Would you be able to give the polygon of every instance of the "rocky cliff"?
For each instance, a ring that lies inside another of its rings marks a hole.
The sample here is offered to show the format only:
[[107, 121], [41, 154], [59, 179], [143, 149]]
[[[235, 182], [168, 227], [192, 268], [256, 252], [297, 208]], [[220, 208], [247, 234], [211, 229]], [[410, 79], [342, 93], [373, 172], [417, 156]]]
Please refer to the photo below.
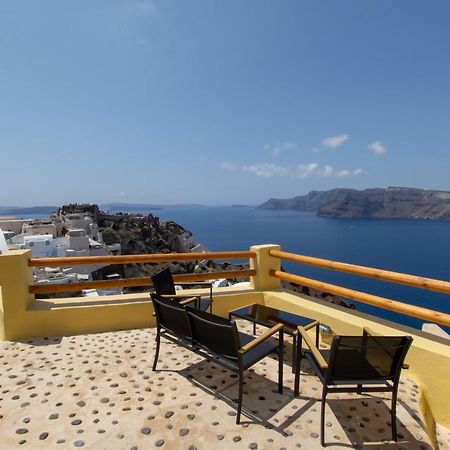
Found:
[[[102, 233], [105, 244], [111, 245], [120, 242], [122, 254], [144, 254], [189, 252], [191, 247], [196, 245], [191, 232], [173, 221], [162, 221], [157, 217], [150, 214], [146, 216], [138, 214], [126, 213], [108, 213], [101, 211], [96, 204], [70, 204], [63, 206], [56, 212], [56, 216], [71, 213], [88, 213], [92, 215]], [[110, 266], [98, 272], [100, 277], [109, 273], [116, 272], [126, 277], [150, 276], [166, 267], [170, 268], [173, 273], [191, 273], [195, 271], [196, 261], [179, 262], [156, 264], [157, 263]], [[246, 265], [223, 262], [217, 263], [211, 261], [208, 265], [209, 270], [238, 270], [246, 267]]]
[[259, 206], [259, 208], [270, 209], [287, 209], [317, 211], [318, 215], [324, 217], [347, 218], [373, 218], [406, 219], [418, 219], [450, 221], [450, 192], [397, 187], [389, 187], [385, 189], [379, 188], [362, 190], [346, 189], [335, 189], [328, 191], [312, 191], [308, 194], [290, 199], [271, 199]]

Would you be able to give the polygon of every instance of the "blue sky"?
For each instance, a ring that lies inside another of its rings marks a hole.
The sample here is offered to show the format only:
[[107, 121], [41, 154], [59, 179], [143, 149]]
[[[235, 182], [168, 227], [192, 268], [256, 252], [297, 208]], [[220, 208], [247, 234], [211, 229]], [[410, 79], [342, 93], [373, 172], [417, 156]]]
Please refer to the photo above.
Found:
[[450, 148], [450, 4], [447, 0], [223, 1], [161, 1], [145, 0], [23, 1], [0, 2], [0, 150], [1, 156], [0, 205], [60, 204], [70, 202], [127, 202], [172, 203], [197, 202], [206, 204], [259, 203], [271, 197], [288, 197], [336, 187], [366, 188], [396, 185], [449, 190]]

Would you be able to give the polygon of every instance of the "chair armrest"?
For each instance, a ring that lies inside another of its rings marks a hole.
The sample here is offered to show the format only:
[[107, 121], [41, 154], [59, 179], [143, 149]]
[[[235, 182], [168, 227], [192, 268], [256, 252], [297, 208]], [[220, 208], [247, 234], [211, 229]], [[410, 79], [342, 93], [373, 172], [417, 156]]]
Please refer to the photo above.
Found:
[[179, 300], [184, 298], [186, 299], [195, 298], [199, 299], [202, 297], [199, 295], [168, 295], [164, 294], [159, 296], [166, 299], [174, 299]]
[[283, 328], [283, 324], [279, 323], [278, 324], [274, 326], [261, 335], [251, 341], [239, 349], [239, 353], [244, 354], [252, 349], [261, 343], [266, 340], [274, 334], [281, 331]]
[[212, 287], [212, 283], [210, 282], [178, 282], [174, 281], [175, 286], [176, 285], [185, 286], [203, 286]]
[[303, 327], [303, 329], [307, 331], [320, 325], [320, 321], [317, 321], [317, 320]]
[[197, 296], [193, 296], [195, 297], [190, 297], [178, 302], [181, 305], [185, 305], [193, 302], [198, 300], [199, 297]]
[[311, 338], [307, 332], [304, 327], [298, 326], [298, 330], [301, 336], [309, 348], [313, 356], [322, 370], [326, 370], [328, 369], [328, 365], [324, 358], [317, 347], [315, 345]]

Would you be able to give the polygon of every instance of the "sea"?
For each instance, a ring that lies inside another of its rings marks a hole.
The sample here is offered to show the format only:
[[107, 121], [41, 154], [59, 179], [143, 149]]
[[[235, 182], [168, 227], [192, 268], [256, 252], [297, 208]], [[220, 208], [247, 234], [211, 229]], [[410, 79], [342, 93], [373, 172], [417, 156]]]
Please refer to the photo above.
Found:
[[[250, 246], [258, 244], [279, 244], [282, 250], [294, 253], [450, 281], [450, 223], [446, 222], [417, 220], [345, 219], [321, 218], [313, 212], [259, 209], [255, 207], [209, 206], [177, 206], [154, 210], [135, 210], [131, 212], [158, 216], [162, 220], [173, 220], [193, 233], [194, 239], [212, 251], [229, 251], [248, 250]], [[281, 266], [288, 272], [308, 277], [439, 311], [450, 313], [450, 296], [429, 291], [341, 273], [300, 264], [283, 261]], [[357, 310], [420, 329], [424, 321], [354, 301]]]

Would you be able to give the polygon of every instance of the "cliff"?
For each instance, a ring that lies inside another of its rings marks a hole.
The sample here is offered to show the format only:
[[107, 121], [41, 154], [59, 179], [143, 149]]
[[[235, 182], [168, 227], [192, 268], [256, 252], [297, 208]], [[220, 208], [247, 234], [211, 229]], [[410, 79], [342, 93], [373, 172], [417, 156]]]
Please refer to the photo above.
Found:
[[300, 196], [290, 199], [270, 199], [258, 207], [265, 209], [285, 209], [317, 211], [318, 216], [340, 218], [374, 218], [397, 219], [418, 219], [450, 221], [450, 192], [397, 187], [389, 187], [385, 189], [379, 188], [362, 190], [346, 189], [335, 189], [328, 191], [312, 191], [304, 196]]
[[[102, 211], [96, 204], [71, 204], [62, 206], [55, 215], [59, 216], [69, 213], [90, 213], [98, 225], [103, 237], [103, 241], [108, 245], [120, 243], [122, 254], [141, 254], [189, 252], [196, 244], [190, 231], [173, 221], [162, 221], [157, 217], [150, 214], [145, 216], [140, 214], [124, 213], [109, 213]], [[98, 276], [102, 277], [107, 274], [117, 272], [126, 277], [150, 276], [166, 267], [170, 268], [173, 273], [189, 273], [194, 272], [196, 261], [187, 261], [185, 262], [137, 264], [127, 265], [109, 266], [99, 271]], [[208, 267], [212, 271], [229, 270], [240, 270], [248, 265], [209, 262]]]

